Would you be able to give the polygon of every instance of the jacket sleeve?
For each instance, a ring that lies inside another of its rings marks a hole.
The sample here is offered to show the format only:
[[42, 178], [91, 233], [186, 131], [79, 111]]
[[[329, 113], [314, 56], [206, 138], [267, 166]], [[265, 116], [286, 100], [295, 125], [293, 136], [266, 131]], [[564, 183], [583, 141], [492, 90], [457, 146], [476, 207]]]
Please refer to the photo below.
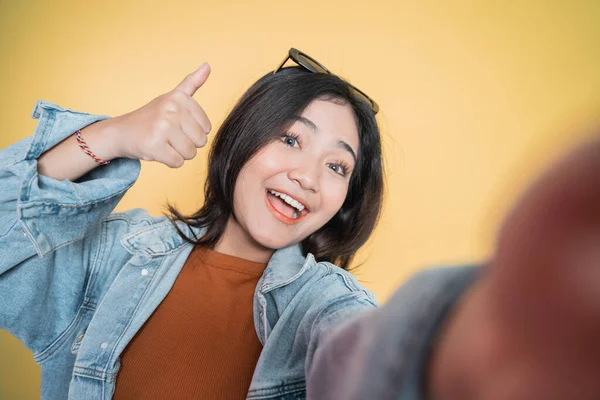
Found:
[[418, 273], [401, 286], [382, 308], [372, 310], [341, 324], [323, 338], [314, 355], [311, 370], [307, 372], [307, 396], [312, 400], [406, 399], [418, 399], [425, 398], [423, 379], [431, 349], [454, 304], [477, 277], [479, 268], [471, 265], [466, 266], [433, 268]]
[[[360, 316], [377, 309], [378, 304], [374, 294], [362, 286], [355, 278], [345, 271], [335, 275], [342, 277], [345, 284], [339, 292], [319, 305], [317, 314], [312, 316], [310, 311], [302, 322], [299, 332], [307, 338], [308, 345], [305, 366], [305, 375], [307, 379], [307, 387], [310, 391], [311, 384], [310, 377], [314, 375], [315, 366], [318, 368], [316, 361], [324, 344], [329, 341], [329, 337], [341, 327], [355, 320]], [[336, 292], [333, 288], [328, 292]]]
[[340, 398], [351, 400], [370, 397], [364, 390], [369, 375], [373, 374], [375, 380], [381, 379], [379, 372], [369, 371], [366, 365], [371, 345], [376, 339], [373, 329], [377, 316], [383, 311], [373, 309], [341, 324], [323, 339], [314, 354], [311, 368], [307, 373], [307, 392], [308, 398], [316, 400], [334, 400]]
[[60, 181], [37, 174], [37, 159], [41, 154], [73, 134], [77, 130], [108, 117], [75, 112], [41, 100], [34, 108], [33, 117], [39, 120], [34, 134], [0, 151], [0, 327], [19, 338], [33, 352], [39, 351], [56, 339], [73, 321], [83, 298], [91, 261], [100, 249], [96, 246], [102, 234], [101, 226], [128, 189], [133, 185], [139, 175], [140, 165], [138, 160], [119, 158], [104, 166], [99, 166], [74, 182], [68, 180]]
[[368, 312], [376, 310], [377, 305], [370, 298], [359, 293], [352, 293], [341, 298], [322, 312], [313, 325], [311, 332], [306, 363], [306, 376], [309, 377], [314, 369], [315, 365], [315, 358], [320, 352], [324, 344], [329, 341], [329, 337], [341, 327], [346, 325]]

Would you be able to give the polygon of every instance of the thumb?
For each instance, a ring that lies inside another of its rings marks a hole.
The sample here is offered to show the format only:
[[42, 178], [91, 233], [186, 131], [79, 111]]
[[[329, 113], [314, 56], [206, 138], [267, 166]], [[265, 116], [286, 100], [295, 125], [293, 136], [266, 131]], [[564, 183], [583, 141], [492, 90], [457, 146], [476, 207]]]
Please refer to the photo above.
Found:
[[505, 221], [500, 233], [494, 263], [496, 285], [504, 300], [511, 305], [506, 309], [525, 311], [527, 304], [531, 306], [529, 318], [533, 318], [533, 311], [546, 310], [562, 311], [565, 319], [567, 309], [572, 316], [581, 315], [582, 310], [592, 304], [596, 307], [595, 322], [600, 314], [600, 310], [597, 306], [600, 292], [600, 249], [598, 245], [600, 236], [600, 137], [575, 150], [547, 171], [527, 192]]
[[175, 88], [180, 90], [192, 97], [198, 89], [204, 84], [210, 74], [211, 70], [209, 64], [205, 62], [195, 71], [186, 76], [182, 82]]
[[557, 239], [564, 243], [567, 237], [574, 237], [575, 231], [582, 230], [596, 236], [600, 234], [600, 135], [597, 138], [577, 148], [549, 169], [526, 193], [507, 219], [500, 234], [499, 249], [512, 257], [518, 254], [518, 249], [530, 251], [535, 254], [543, 249], [528, 248], [535, 243], [544, 247], [547, 254], [562, 250], [560, 246], [549, 246], [549, 239]]
[[531, 338], [537, 343], [527, 349], [544, 346], [551, 351], [558, 349], [563, 359], [576, 360], [558, 347], [565, 343], [576, 344], [568, 347], [568, 352], [581, 350], [580, 354], [590, 354], [589, 349], [597, 345], [597, 339], [600, 328], [600, 181], [600, 135], [592, 141], [578, 148], [547, 171], [527, 192], [506, 220], [500, 234], [496, 253], [490, 273], [494, 305], [499, 306], [503, 316], [513, 329], [520, 329], [519, 338]]

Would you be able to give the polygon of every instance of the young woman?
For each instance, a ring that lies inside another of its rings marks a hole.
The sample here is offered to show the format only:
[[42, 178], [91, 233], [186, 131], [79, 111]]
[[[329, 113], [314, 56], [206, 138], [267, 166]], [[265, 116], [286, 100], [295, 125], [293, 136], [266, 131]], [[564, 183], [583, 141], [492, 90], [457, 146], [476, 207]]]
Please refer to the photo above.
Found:
[[[373, 296], [344, 269], [372, 232], [380, 212], [383, 184], [380, 138], [375, 116], [378, 107], [370, 98], [294, 48], [279, 67], [259, 80], [242, 96], [217, 133], [209, 155], [209, 169], [203, 208], [189, 217], [170, 207], [169, 217], [153, 217], [141, 208], [114, 214], [113, 209], [138, 176], [141, 160], [156, 161], [178, 168], [206, 143], [210, 122], [192, 96], [210, 74], [206, 63], [184, 79], [176, 88], [135, 111], [113, 119], [66, 110], [46, 102], [38, 102], [33, 115], [40, 120], [34, 135], [0, 151], [0, 299], [0, 327], [17, 336], [33, 353], [42, 370], [42, 399], [133, 399], [137, 398], [284, 399], [305, 397], [305, 377], [322, 338], [333, 326], [377, 304]], [[299, 65], [283, 69], [289, 57]]]

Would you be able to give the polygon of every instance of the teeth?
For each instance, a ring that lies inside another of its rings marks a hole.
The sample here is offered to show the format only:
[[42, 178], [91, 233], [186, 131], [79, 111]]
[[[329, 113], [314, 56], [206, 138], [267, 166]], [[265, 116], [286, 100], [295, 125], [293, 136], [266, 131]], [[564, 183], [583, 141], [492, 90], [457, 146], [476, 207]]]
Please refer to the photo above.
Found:
[[283, 193], [278, 192], [274, 190], [269, 189], [269, 192], [274, 195], [281, 198], [284, 201], [288, 204], [295, 208], [300, 212], [304, 210], [305, 206], [301, 203], [291, 197]]

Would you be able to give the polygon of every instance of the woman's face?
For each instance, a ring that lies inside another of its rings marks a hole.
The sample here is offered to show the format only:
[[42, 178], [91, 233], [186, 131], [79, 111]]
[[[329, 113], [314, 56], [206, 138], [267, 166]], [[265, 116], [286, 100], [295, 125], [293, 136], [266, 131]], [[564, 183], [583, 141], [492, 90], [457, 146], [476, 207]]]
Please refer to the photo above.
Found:
[[351, 175], [356, 163], [359, 143], [358, 133], [353, 111], [349, 104], [342, 105], [326, 100], [314, 100], [281, 137], [268, 144], [250, 159], [241, 170], [236, 183], [234, 194], [234, 211], [237, 221], [229, 222], [243, 229], [234, 229], [257, 245], [267, 249], [277, 249], [298, 243], [322, 227], [338, 212], [345, 200]]

